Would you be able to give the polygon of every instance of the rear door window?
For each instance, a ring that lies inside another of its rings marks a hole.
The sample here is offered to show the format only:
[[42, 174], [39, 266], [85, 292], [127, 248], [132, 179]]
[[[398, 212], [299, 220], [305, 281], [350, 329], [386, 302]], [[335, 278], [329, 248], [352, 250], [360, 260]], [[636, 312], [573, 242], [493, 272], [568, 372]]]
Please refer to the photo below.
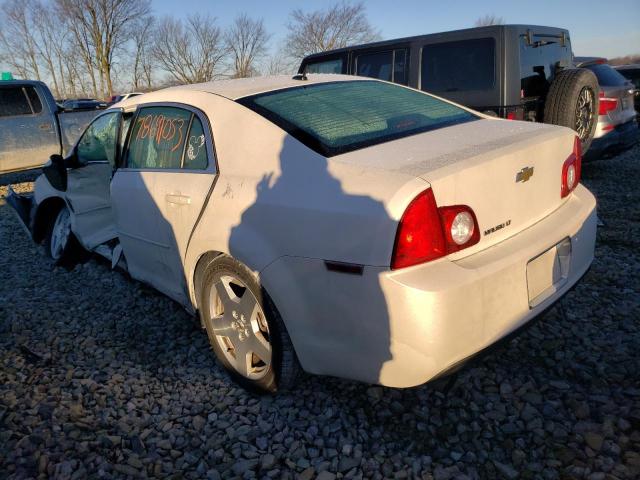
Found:
[[202, 123], [196, 114], [188, 110], [177, 107], [154, 106], [141, 108], [131, 131], [125, 167], [136, 169], [166, 169], [175, 170], [183, 168], [193, 170], [203, 170], [207, 168], [208, 162], [206, 139]]
[[183, 164], [183, 168], [188, 169], [206, 169], [207, 165], [207, 156], [206, 139], [202, 124], [198, 117], [194, 116], [191, 123], [185, 155]]
[[426, 91], [441, 92], [451, 92], [493, 89], [495, 84], [496, 48], [496, 41], [492, 38], [483, 38], [470, 40], [447, 42], [426, 45], [422, 48], [421, 63], [421, 88]]
[[0, 87], [0, 117], [16, 116], [21, 115], [29, 115], [34, 114], [24, 88], [19, 86], [12, 87]]
[[141, 109], [135, 121], [129, 144], [126, 167], [140, 169], [179, 169], [181, 165], [191, 113], [183, 109], [171, 107], [148, 107]]

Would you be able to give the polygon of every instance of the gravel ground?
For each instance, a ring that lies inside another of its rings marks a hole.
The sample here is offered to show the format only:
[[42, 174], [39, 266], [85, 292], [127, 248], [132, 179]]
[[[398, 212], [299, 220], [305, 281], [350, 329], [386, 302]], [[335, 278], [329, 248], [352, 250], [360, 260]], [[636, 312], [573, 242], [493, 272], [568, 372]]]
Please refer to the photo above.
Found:
[[173, 478], [420, 478], [424, 479], [505, 478], [619, 479], [640, 477], [640, 206], [640, 150], [639, 146], [621, 156], [584, 165], [584, 183], [598, 196], [601, 221], [594, 266], [577, 288], [530, 330], [481, 361], [471, 364], [454, 377], [455, 383], [397, 390], [320, 377], [305, 377], [295, 393], [257, 398], [234, 386], [214, 360], [205, 336], [193, 319], [170, 300], [95, 259], [71, 272], [53, 267], [23, 231], [3, 199], [8, 182], [23, 182], [18, 187], [29, 191], [33, 174], [0, 176], [0, 457], [0, 478], [168, 477]]

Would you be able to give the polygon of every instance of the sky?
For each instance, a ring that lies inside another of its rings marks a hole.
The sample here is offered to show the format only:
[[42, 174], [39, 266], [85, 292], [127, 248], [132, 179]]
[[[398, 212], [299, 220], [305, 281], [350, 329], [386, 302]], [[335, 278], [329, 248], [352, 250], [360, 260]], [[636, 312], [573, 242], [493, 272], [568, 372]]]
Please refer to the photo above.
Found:
[[[442, 1], [426, 0], [369, 0], [365, 2], [368, 17], [372, 25], [380, 30], [383, 39], [388, 39], [472, 27], [476, 19], [488, 14], [502, 17], [505, 23], [522, 23], [566, 28], [570, 31], [574, 54], [578, 56], [597, 56], [612, 57], [640, 53], [640, 0], [538, 0], [534, 1], [514, 0], [449, 0], [444, 8]], [[279, 0], [152, 0], [152, 8], [157, 15], [170, 15], [174, 17], [185, 17], [191, 14], [201, 15], [206, 13], [217, 18], [220, 26], [227, 26], [240, 13], [247, 13], [254, 18], [263, 17], [268, 30], [273, 34], [271, 45], [272, 51], [279, 46], [286, 35], [286, 23], [291, 10], [298, 8], [309, 11], [327, 7], [336, 1], [308, 0], [301, 1]]]

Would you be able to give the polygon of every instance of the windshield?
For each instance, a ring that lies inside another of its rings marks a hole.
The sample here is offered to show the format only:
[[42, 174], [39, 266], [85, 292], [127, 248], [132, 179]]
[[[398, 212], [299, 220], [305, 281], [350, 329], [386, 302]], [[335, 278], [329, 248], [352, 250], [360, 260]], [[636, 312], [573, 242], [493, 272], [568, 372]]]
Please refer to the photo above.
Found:
[[478, 117], [461, 108], [418, 91], [378, 81], [347, 81], [316, 84], [269, 92], [239, 99], [238, 102], [265, 117], [315, 151], [328, 157], [431, 130], [478, 119]]

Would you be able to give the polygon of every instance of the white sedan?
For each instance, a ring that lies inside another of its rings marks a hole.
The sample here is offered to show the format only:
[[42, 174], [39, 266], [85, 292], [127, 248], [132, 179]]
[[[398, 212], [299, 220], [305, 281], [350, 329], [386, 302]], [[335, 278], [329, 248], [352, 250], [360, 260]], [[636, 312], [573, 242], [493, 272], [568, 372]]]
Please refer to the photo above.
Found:
[[69, 158], [54, 157], [36, 184], [29, 220], [32, 233], [58, 263], [70, 264], [84, 251], [97, 252], [126, 269], [131, 276], [156, 288], [198, 315], [220, 362], [245, 386], [269, 392], [291, 387], [299, 370], [397, 387], [416, 386], [443, 374], [530, 321], [563, 296], [585, 274], [593, 259], [596, 230], [596, 203], [592, 194], [580, 184], [581, 146], [573, 131], [557, 126], [492, 119], [423, 92], [380, 81], [349, 76], [319, 75], [232, 80], [171, 88], [127, 99], [105, 111], [88, 127]]

